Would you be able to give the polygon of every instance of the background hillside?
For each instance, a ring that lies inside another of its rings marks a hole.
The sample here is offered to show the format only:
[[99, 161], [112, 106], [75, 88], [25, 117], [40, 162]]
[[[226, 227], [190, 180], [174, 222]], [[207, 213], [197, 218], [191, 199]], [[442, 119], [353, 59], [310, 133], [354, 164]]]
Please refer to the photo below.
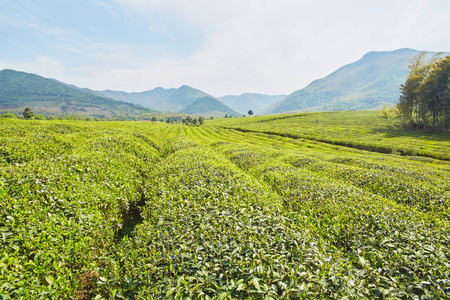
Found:
[[[384, 104], [397, 102], [399, 95], [399, 91], [400, 85], [406, 80], [408, 60], [420, 51], [409, 49], [400, 49], [395, 51], [369, 52], [356, 62], [346, 65], [324, 78], [316, 80], [303, 89], [297, 91], [291, 94], [284, 99], [267, 109], [264, 113], [269, 114], [281, 113], [291, 111], [324, 111], [347, 110], [360, 110], [381, 108]], [[435, 53], [429, 53], [430, 56]]]
[[239, 114], [235, 111], [222, 103], [216, 99], [210, 96], [206, 96], [201, 98], [200, 98], [186, 107], [181, 110], [180, 113], [193, 114], [200, 116], [215, 116], [222, 117], [224, 113], [233, 116], [238, 116]]
[[267, 95], [255, 93], [245, 93], [241, 95], [228, 95], [218, 98], [221, 102], [242, 114], [247, 114], [248, 110], [252, 110], [256, 115], [262, 112], [270, 106], [274, 104], [278, 101], [286, 97], [288, 95]]
[[202, 116], [223, 116], [227, 114], [234, 116], [239, 116], [240, 114], [210, 95], [202, 91], [186, 85], [184, 85], [177, 89], [173, 88], [169, 89], [165, 89], [161, 87], [156, 88], [152, 90], [138, 93], [129, 93], [117, 91], [112, 91], [108, 90], [104, 91], [92, 91], [93, 93], [111, 97], [114, 99], [126, 101], [144, 106], [158, 111], [187, 113]]
[[150, 113], [163, 112], [187, 114], [202, 116], [217, 116], [222, 117], [226, 115], [239, 116], [240, 114], [204, 92], [185, 85], [178, 88], [165, 89], [160, 87], [139, 93], [131, 93], [110, 90], [98, 91], [82, 88], [32, 74], [11, 70], [2, 70], [0, 74], [0, 113], [12, 112], [20, 115], [26, 107], [30, 107], [36, 114], [63, 116], [67, 115], [88, 116], [107, 118], [122, 116], [127, 117]]
[[113, 99], [129, 102], [136, 104], [141, 105], [148, 108], [152, 108], [176, 91], [175, 87], [170, 89], [165, 89], [161, 87], [158, 87], [152, 90], [141, 92], [137, 92], [129, 93], [121, 91], [106, 90], [102, 91], [90, 91], [98, 95], [109, 97]]
[[0, 112], [7, 112], [22, 113], [25, 107], [30, 107], [36, 114], [53, 115], [80, 115], [100, 117], [132, 116], [153, 111], [150, 109], [134, 104], [116, 100], [86, 92], [81, 89], [62, 83], [52, 79], [48, 79], [37, 75], [11, 70], [2, 70], [0, 73]]
[[[398, 102], [400, 85], [404, 83], [408, 70], [408, 60], [420, 52], [412, 49], [400, 49], [395, 51], [369, 52], [357, 61], [342, 67], [326, 77], [314, 81], [304, 88], [289, 95], [268, 95], [249, 93], [236, 96], [230, 95], [216, 98], [200, 90], [184, 85], [178, 88], [167, 89], [160, 87], [147, 91], [136, 93], [109, 90], [97, 91], [80, 88], [51, 79], [47, 79], [36, 75], [10, 70], [0, 71], [0, 113], [7, 112], [21, 113], [25, 107], [29, 106], [37, 113], [48, 115], [66, 115], [71, 114], [103, 117], [130, 116], [156, 111], [175, 113], [185, 113], [200, 116], [239, 116], [251, 110], [256, 114], [273, 114], [289, 112], [354, 110], [380, 109], [384, 104]], [[428, 53], [429, 58], [436, 53]]]

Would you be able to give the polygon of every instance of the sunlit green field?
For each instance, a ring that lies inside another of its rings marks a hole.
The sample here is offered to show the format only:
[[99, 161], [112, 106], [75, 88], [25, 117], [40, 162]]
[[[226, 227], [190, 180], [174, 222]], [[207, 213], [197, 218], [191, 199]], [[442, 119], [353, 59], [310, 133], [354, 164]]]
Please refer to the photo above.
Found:
[[0, 295], [5, 299], [353, 299], [445, 299], [450, 297], [450, 236], [449, 231], [450, 205], [450, 144], [447, 136], [393, 130], [399, 120], [383, 118], [380, 112], [305, 113], [296, 117], [276, 116], [212, 120], [200, 127], [143, 122], [100, 122], [0, 120]]
[[380, 111], [355, 111], [351, 112], [326, 112], [268, 116], [233, 119], [220, 119], [213, 122], [220, 126], [244, 130], [282, 135], [294, 138], [303, 138], [372, 151], [384, 153], [395, 153], [412, 156], [421, 155], [450, 161], [450, 140], [448, 134], [431, 134], [420, 131], [407, 131], [397, 130], [402, 121], [394, 114], [388, 119], [383, 116]]

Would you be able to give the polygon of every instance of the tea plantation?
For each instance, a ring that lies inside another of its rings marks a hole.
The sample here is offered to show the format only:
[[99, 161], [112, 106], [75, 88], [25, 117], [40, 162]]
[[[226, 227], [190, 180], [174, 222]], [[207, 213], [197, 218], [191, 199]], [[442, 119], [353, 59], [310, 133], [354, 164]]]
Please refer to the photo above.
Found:
[[338, 112], [211, 120], [201, 127], [144, 122], [31, 121], [0, 119], [0, 294], [3, 299], [450, 299], [450, 140], [446, 134], [439, 135], [397, 131], [395, 118], [384, 119], [379, 112]]

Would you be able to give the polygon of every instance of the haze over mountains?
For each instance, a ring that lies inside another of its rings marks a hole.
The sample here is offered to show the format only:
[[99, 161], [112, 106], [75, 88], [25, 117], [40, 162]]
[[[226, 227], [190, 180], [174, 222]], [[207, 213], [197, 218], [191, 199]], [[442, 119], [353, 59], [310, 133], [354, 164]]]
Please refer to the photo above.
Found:
[[[232, 115], [246, 114], [250, 110], [257, 114], [261, 112], [287, 95], [268, 95], [252, 93], [247, 93], [240, 95], [229, 95], [216, 98], [200, 90], [184, 85], [177, 89], [174, 88], [166, 89], [159, 87], [152, 90], [138, 93], [130, 93], [119, 91], [106, 90], [102, 91], [90, 91], [96, 94], [112, 98], [118, 100], [125, 101], [141, 105], [153, 109], [163, 111], [181, 112], [184, 110], [193, 111], [187, 107], [192, 104], [198, 99], [206, 97], [212, 98], [209, 104], [214, 104], [213, 99], [218, 100], [223, 104], [231, 108], [231, 110], [218, 106], [216, 109]], [[203, 99], [202, 103], [206, 104], [205, 99]], [[215, 105], [220, 105], [216, 103]]]
[[[231, 95], [216, 98], [200, 90], [184, 85], [178, 88], [166, 88], [158, 87], [148, 91], [133, 93], [112, 90], [96, 91], [78, 87], [36, 75], [10, 70], [0, 71], [0, 112], [10, 112], [18, 113], [28, 106], [40, 113], [49, 114], [81, 114], [104, 117], [123, 115], [130, 116], [155, 111], [183, 113], [201, 116], [239, 116], [251, 110], [256, 114], [270, 114], [303, 111], [355, 110], [378, 109], [387, 103], [397, 103], [400, 85], [406, 80], [408, 60], [420, 51], [410, 49], [401, 49], [393, 51], [369, 52], [357, 61], [344, 66], [327, 76], [312, 82], [306, 87], [287, 95], [267, 95], [252, 93], [245, 93], [239, 96]], [[435, 53], [428, 53], [429, 57]]]
[[184, 85], [176, 89], [175, 88], [165, 89], [161, 87], [158, 87], [152, 90], [139, 93], [129, 93], [118, 91], [104, 90], [106, 91], [90, 91], [96, 94], [106, 96], [118, 100], [126, 101], [144, 106], [158, 111], [173, 112], [192, 114], [200, 116], [223, 116], [226, 114], [234, 116], [238, 116], [241, 115], [212, 96], [204, 92], [185, 85]]
[[113, 99], [134, 103], [141, 105], [145, 107], [150, 107], [155, 106], [173, 93], [177, 89], [173, 88], [169, 89], [165, 89], [160, 87], [158, 87], [149, 91], [129, 93], [121, 91], [106, 90], [102, 91], [90, 91]]
[[253, 93], [245, 93], [241, 95], [230, 95], [219, 97], [218, 99], [228, 106], [239, 112], [243, 114], [247, 114], [249, 110], [252, 110], [255, 114], [259, 114], [272, 105], [286, 97], [288, 95], [268, 95]]

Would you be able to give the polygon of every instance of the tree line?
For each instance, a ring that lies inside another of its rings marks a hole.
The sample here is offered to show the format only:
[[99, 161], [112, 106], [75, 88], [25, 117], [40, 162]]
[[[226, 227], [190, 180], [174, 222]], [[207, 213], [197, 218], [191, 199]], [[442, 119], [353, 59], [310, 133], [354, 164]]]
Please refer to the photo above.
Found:
[[193, 126], [198, 126], [203, 125], [205, 121], [205, 117], [197, 117], [186, 115], [178, 115], [167, 117], [162, 117], [158, 119], [156, 116], [150, 117], [141, 116], [137, 116], [134, 118], [118, 116], [111, 118], [100, 118], [88, 116], [82, 116], [70, 115], [58, 117], [52, 116], [45, 117], [44, 115], [40, 114], [36, 115], [30, 107], [26, 107], [21, 115], [18, 116], [14, 113], [10, 113], [0, 114], [0, 118], [11, 118], [15, 119], [20, 118], [28, 120], [71, 120], [94, 121], [133, 121], [146, 120], [154, 122], [158, 121], [172, 124], [177, 123]]
[[426, 57], [427, 52], [420, 52], [409, 60], [409, 70], [407, 79], [400, 89], [400, 96], [397, 107], [400, 115], [404, 121], [405, 127], [412, 129], [421, 129], [426, 130], [430, 129], [437, 130], [444, 130], [449, 127], [450, 123], [450, 55], [443, 58], [439, 56], [443, 53], [436, 54], [428, 60]]
[[200, 117], [196, 118], [196, 117], [187, 116], [186, 118], [181, 118], [181, 119], [174, 117], [170, 117], [166, 119], [166, 123], [180, 123], [181, 120], [181, 124], [193, 126], [199, 126], [204, 124], [204, 117]]

